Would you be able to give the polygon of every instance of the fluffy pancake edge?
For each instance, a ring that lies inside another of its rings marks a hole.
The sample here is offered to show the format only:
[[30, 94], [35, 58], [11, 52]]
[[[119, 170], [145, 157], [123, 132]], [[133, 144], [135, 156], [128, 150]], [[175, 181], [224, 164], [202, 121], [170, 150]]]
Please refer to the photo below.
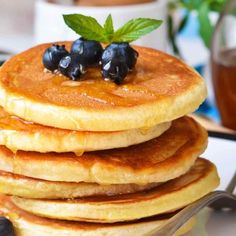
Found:
[[[17, 91], [12, 91], [4, 87], [3, 81], [0, 81], [0, 103], [7, 111], [27, 120], [36, 122], [37, 123], [54, 127], [63, 128], [73, 130], [100, 131], [114, 131], [134, 129], [145, 127], [151, 127], [157, 124], [169, 121], [175, 119], [191, 112], [198, 108], [205, 98], [207, 94], [206, 85], [200, 75], [191, 68], [175, 58], [159, 52], [156, 54], [165, 55], [164, 60], [175, 60], [178, 65], [184, 68], [183, 72], [189, 72], [189, 79], [194, 82], [184, 90], [175, 95], [167, 96], [156, 101], [147, 102], [143, 104], [136, 105], [129, 107], [118, 106], [110, 109], [91, 109], [84, 107], [76, 107], [78, 108], [57, 105], [46, 102], [41, 102], [35, 99], [17, 93]], [[151, 55], [152, 58], [156, 51], [154, 49], [142, 48], [138, 48], [144, 51], [145, 55]], [[33, 52], [29, 50], [37, 50], [37, 46], [35, 49], [29, 49], [28, 53]], [[27, 56], [27, 51], [23, 53], [22, 55]], [[7, 63], [3, 66], [8, 66], [8, 61]], [[64, 44], [69, 42], [60, 42]], [[40, 45], [39, 47], [44, 47], [44, 45]], [[20, 55], [16, 55], [17, 59]], [[176, 85], [179, 84], [177, 80]]]
[[[168, 215], [165, 217], [155, 217], [134, 222], [121, 223], [115, 224], [99, 224], [76, 222], [65, 221], [49, 219], [36, 216], [26, 212], [14, 205], [8, 197], [0, 195], [0, 216], [4, 216], [11, 220], [14, 226], [14, 229], [16, 233], [22, 236], [59, 236], [91, 236], [100, 235], [119, 236], [122, 234], [128, 236], [142, 236], [150, 233], [154, 230], [162, 225], [168, 219]], [[178, 230], [174, 236], [182, 235], [192, 229], [196, 222], [196, 218], [192, 218], [184, 225]]]
[[63, 199], [67, 198], [71, 199], [80, 197], [108, 195], [109, 196], [115, 195], [132, 193], [147, 190], [156, 187], [160, 183], [152, 183], [144, 185], [129, 184], [111, 185], [101, 185], [94, 183], [83, 183], [61, 182], [50, 181], [44, 180], [31, 178], [2, 171], [0, 171], [0, 193], [8, 195], [12, 195], [27, 198], [53, 199]]
[[49, 104], [44, 104], [28, 99], [23, 100], [21, 96], [13, 93], [8, 92], [0, 85], [0, 103], [8, 113], [12, 113], [24, 119], [38, 123], [43, 125], [47, 125], [53, 127], [74, 130], [97, 131], [117, 131], [142, 128], [155, 126], [155, 125], [173, 120], [182, 116], [190, 113], [197, 109], [204, 100], [207, 94], [207, 90], [203, 81], [199, 81], [199, 84], [194, 86], [191, 91], [187, 91], [178, 97], [166, 99], [165, 101], [154, 102], [127, 109], [123, 108], [118, 108], [114, 110], [104, 111], [81, 110], [68, 108]]
[[[35, 178], [54, 181], [75, 182], [93, 182], [103, 184], [126, 184], [131, 183], [140, 184], [144, 184], [156, 182], [163, 182], [175, 178], [188, 171], [194, 163], [196, 159], [205, 149], [207, 145], [207, 132], [199, 124], [189, 117], [184, 117], [172, 122], [172, 127], [161, 136], [155, 140], [147, 141], [151, 143], [149, 148], [148, 143], [140, 144], [139, 150], [137, 146], [132, 146], [123, 150], [123, 155], [121, 149], [112, 150], [95, 153], [86, 153], [80, 157], [66, 153], [62, 154], [51, 153], [47, 154], [22, 152], [13, 153], [5, 147], [0, 147], [0, 170]], [[178, 149], [170, 141], [168, 150], [164, 143], [166, 138], [177, 138]], [[153, 144], [159, 150], [161, 144], [164, 154], [155, 153], [158, 151], [154, 150], [155, 155], [151, 157]], [[143, 149], [143, 146], [147, 147], [145, 151], [140, 153]], [[181, 134], [183, 129], [186, 129], [185, 134]], [[150, 159], [149, 161], [144, 158], [148, 156]], [[135, 160], [133, 157], [136, 150]], [[163, 155], [167, 157], [162, 160]], [[178, 138], [175, 132], [179, 133]], [[151, 159], [154, 158], [155, 162]], [[182, 140], [184, 135], [184, 141]], [[119, 155], [121, 152], [121, 158]]]
[[186, 174], [174, 180], [172, 180], [151, 190], [138, 193], [111, 197], [109, 198], [85, 198], [65, 201], [61, 200], [53, 200], [27, 199], [16, 197], [12, 197], [12, 201], [19, 207], [31, 213], [44, 217], [71, 220], [108, 223], [126, 221], [138, 219], [164, 213], [168, 212], [172, 212], [189, 204], [202, 197], [217, 187], [219, 183], [219, 179], [216, 168], [212, 163], [204, 159], [198, 159], [194, 167]]
[[[125, 147], [145, 142], [159, 136], [171, 127], [171, 122], [167, 122], [144, 129], [135, 129], [113, 132], [94, 132], [63, 130], [50, 127], [43, 127], [42, 125], [34, 124], [28, 124], [20, 119], [13, 118], [9, 115], [8, 121], [12, 123], [10, 128], [0, 121], [0, 145], [4, 145], [15, 153], [17, 150], [34, 151], [43, 153], [50, 152], [72, 152], [81, 154], [88, 151], [104, 150], [108, 149]], [[18, 126], [16, 122], [20, 122], [20, 129], [14, 129], [14, 125]]]

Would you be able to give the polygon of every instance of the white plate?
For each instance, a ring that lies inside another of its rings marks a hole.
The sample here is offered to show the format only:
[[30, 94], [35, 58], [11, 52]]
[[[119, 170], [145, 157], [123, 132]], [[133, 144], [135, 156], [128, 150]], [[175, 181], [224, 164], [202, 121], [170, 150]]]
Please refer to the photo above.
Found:
[[[233, 175], [236, 170], [236, 141], [226, 140], [228, 139], [214, 138], [210, 137], [208, 147], [204, 154], [202, 156], [212, 161], [217, 167], [219, 175], [221, 179], [221, 184], [217, 189], [224, 190]], [[185, 236], [236, 236], [236, 211], [232, 212], [217, 212], [207, 208], [198, 213], [198, 222], [192, 232]]]

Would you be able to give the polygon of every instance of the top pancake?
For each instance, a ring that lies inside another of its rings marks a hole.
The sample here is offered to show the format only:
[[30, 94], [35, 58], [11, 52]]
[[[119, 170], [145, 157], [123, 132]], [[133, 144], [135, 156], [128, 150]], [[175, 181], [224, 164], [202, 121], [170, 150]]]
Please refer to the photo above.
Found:
[[[67, 77], [45, 72], [42, 62], [42, 53], [52, 44], [42, 44], [13, 57], [3, 65], [0, 71], [0, 104], [8, 111], [22, 118], [41, 124], [56, 127], [75, 130], [100, 131], [112, 131], [125, 130], [144, 127], [150, 127], [162, 122], [169, 121], [195, 110], [202, 102], [206, 95], [206, 88], [203, 80], [199, 75], [186, 65], [177, 59], [159, 51], [152, 49], [140, 47], [134, 47], [139, 53], [139, 57], [135, 70], [128, 75], [125, 81], [122, 85], [116, 85], [115, 83], [103, 80], [100, 72], [100, 68], [90, 68], [87, 73], [83, 76], [84, 80], [77, 82], [70, 81]], [[69, 49], [71, 42], [63, 42]]]

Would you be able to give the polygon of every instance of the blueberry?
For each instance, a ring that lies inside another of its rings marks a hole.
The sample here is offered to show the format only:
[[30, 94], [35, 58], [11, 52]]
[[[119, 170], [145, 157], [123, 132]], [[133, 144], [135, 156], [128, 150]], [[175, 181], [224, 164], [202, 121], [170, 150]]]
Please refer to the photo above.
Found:
[[102, 74], [104, 78], [109, 79], [113, 81], [118, 84], [121, 84], [126, 76], [127, 76], [128, 72], [133, 69], [135, 65], [137, 60], [138, 54], [128, 43], [112, 43], [106, 47], [102, 55]]
[[72, 80], [74, 81], [79, 80], [79, 79], [84, 72], [84, 67], [80, 62], [78, 56], [74, 54], [70, 54], [64, 57], [60, 60], [58, 68], [60, 72], [64, 75], [68, 77]]
[[71, 53], [74, 54], [78, 54], [78, 55], [80, 58], [81, 63], [82, 63], [87, 66], [89, 65], [98, 64], [101, 59], [101, 54], [102, 56], [103, 49], [100, 43], [96, 41], [87, 40], [81, 37], [75, 41], [74, 42], [71, 47]]
[[112, 43], [106, 47], [102, 55], [102, 64], [107, 63], [116, 57], [123, 58], [123, 60], [125, 60], [129, 70], [132, 70], [134, 67], [137, 61], [138, 56], [138, 52], [132, 48], [129, 44], [130, 43]]
[[3, 236], [13, 236], [15, 235], [14, 232], [13, 226], [11, 222], [6, 218], [4, 217], [0, 217], [0, 235]]
[[124, 79], [127, 75], [129, 70], [127, 65], [125, 61], [123, 60], [119, 60], [119, 58], [113, 58], [113, 59], [106, 63], [107, 64], [102, 64], [102, 76], [106, 79], [108, 79], [115, 82], [118, 85], [122, 83]]
[[65, 45], [54, 45], [46, 49], [43, 55], [43, 63], [45, 67], [46, 68], [51, 71], [58, 69], [58, 65], [61, 59], [70, 53], [65, 49]]

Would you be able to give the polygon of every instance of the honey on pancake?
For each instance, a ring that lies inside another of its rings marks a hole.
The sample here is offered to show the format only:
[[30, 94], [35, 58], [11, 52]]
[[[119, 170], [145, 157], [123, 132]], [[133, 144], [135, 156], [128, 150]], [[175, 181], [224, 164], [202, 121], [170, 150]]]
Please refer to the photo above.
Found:
[[[18, 93], [30, 98], [38, 100], [41, 102], [52, 103], [62, 106], [73, 107], [79, 108], [83, 107], [95, 109], [106, 109], [112, 107], [130, 107], [164, 98], [170, 96], [174, 96], [184, 91], [195, 84], [199, 79], [194, 71], [191, 70], [181, 62], [175, 58], [165, 54], [159, 51], [140, 47], [135, 47], [139, 52], [139, 58], [136, 66], [132, 73], [129, 73], [123, 84], [118, 86], [114, 83], [109, 81], [104, 81], [98, 68], [93, 67], [88, 69], [82, 80], [78, 82], [70, 81], [67, 77], [52, 73], [45, 73], [42, 61], [42, 55], [44, 51], [50, 44], [43, 44], [28, 50], [14, 57], [4, 64], [0, 73], [2, 85], [9, 91]], [[71, 44], [70, 42], [61, 42], [69, 49]]]
[[27, 121], [20, 118], [14, 115], [11, 115], [5, 111], [1, 106], [0, 109], [0, 129], [7, 129], [22, 130], [26, 131], [26, 127], [28, 126], [28, 130], [32, 130], [32, 129], [37, 127], [39, 125], [33, 124], [35, 123], [31, 121]]
[[[206, 95], [206, 85], [200, 76], [194, 71], [178, 59], [159, 51], [153, 49], [141, 47], [134, 47], [139, 53], [139, 59], [134, 70], [126, 78], [123, 84], [117, 85], [111, 81], [105, 81], [102, 77], [99, 67], [90, 67], [79, 82], [71, 82], [67, 77], [53, 73], [45, 73], [42, 59], [43, 51], [52, 44], [39, 45], [13, 57], [3, 65], [0, 71], [0, 103], [7, 111], [15, 114], [27, 120], [31, 120], [37, 123], [54, 127], [72, 130], [97, 131], [121, 131], [154, 126], [161, 123], [175, 119], [195, 110], [201, 103], [204, 99]], [[65, 44], [68, 50], [72, 42], [56, 42], [59, 44]]]
[[15, 153], [17, 150], [34, 151], [43, 153], [48, 152], [74, 152], [77, 156], [81, 156], [86, 151], [90, 151], [110, 149], [114, 148], [125, 147], [147, 141], [151, 139], [159, 136], [167, 130], [170, 126], [172, 122], [167, 122], [151, 127], [144, 132], [138, 129], [113, 132], [104, 132], [82, 131], [69, 130], [40, 125], [31, 121], [27, 121], [14, 115], [9, 114], [0, 106], [0, 144], [7, 147]]
[[[42, 130], [49, 133], [53, 131], [60, 132], [66, 134], [68, 139], [66, 140], [69, 142], [74, 140], [71, 139], [75, 139], [74, 133], [75, 135], [76, 131], [66, 131], [50, 128], [52, 127], [47, 127], [39, 125], [31, 121], [27, 121], [20, 118], [14, 115], [11, 115], [5, 111], [1, 106], [0, 108], [0, 129], [5, 130], [17, 130], [27, 132], [36, 131], [34, 138], [39, 138], [37, 139], [41, 140], [40, 133]], [[86, 136], [84, 132], [80, 132], [80, 144], [85, 147], [87, 143], [87, 141]], [[86, 150], [82, 149], [80, 149], [75, 151], [75, 152], [77, 156], [81, 156], [84, 152]], [[16, 149], [11, 148], [12, 152], [16, 153]], [[4, 143], [8, 144], [8, 143], [7, 139]], [[5, 136], [6, 139], [9, 136]]]
[[13, 173], [21, 173], [21, 165], [20, 162], [21, 164], [21, 160], [19, 158], [18, 160], [18, 155], [15, 154], [18, 152], [15, 152], [13, 156], [13, 160], [12, 169]]
[[140, 128], [140, 132], [144, 135], [147, 134], [151, 127], [142, 127], [144, 128]]
[[[81, 156], [77, 156], [72, 153], [43, 153], [19, 151], [16, 153], [17, 166], [21, 168], [16, 174], [20, 174], [36, 178], [54, 181], [79, 182], [95, 182], [101, 184], [121, 184], [130, 183], [143, 184], [155, 182], [163, 182], [176, 177], [186, 172], [194, 163], [197, 157], [205, 150], [207, 142], [207, 134], [205, 130], [192, 119], [188, 117], [183, 117], [174, 121], [169, 129], [159, 137], [140, 144], [124, 148], [90, 152], [86, 152]], [[0, 145], [0, 170], [9, 171], [12, 167], [14, 159], [14, 155], [6, 148]]]

